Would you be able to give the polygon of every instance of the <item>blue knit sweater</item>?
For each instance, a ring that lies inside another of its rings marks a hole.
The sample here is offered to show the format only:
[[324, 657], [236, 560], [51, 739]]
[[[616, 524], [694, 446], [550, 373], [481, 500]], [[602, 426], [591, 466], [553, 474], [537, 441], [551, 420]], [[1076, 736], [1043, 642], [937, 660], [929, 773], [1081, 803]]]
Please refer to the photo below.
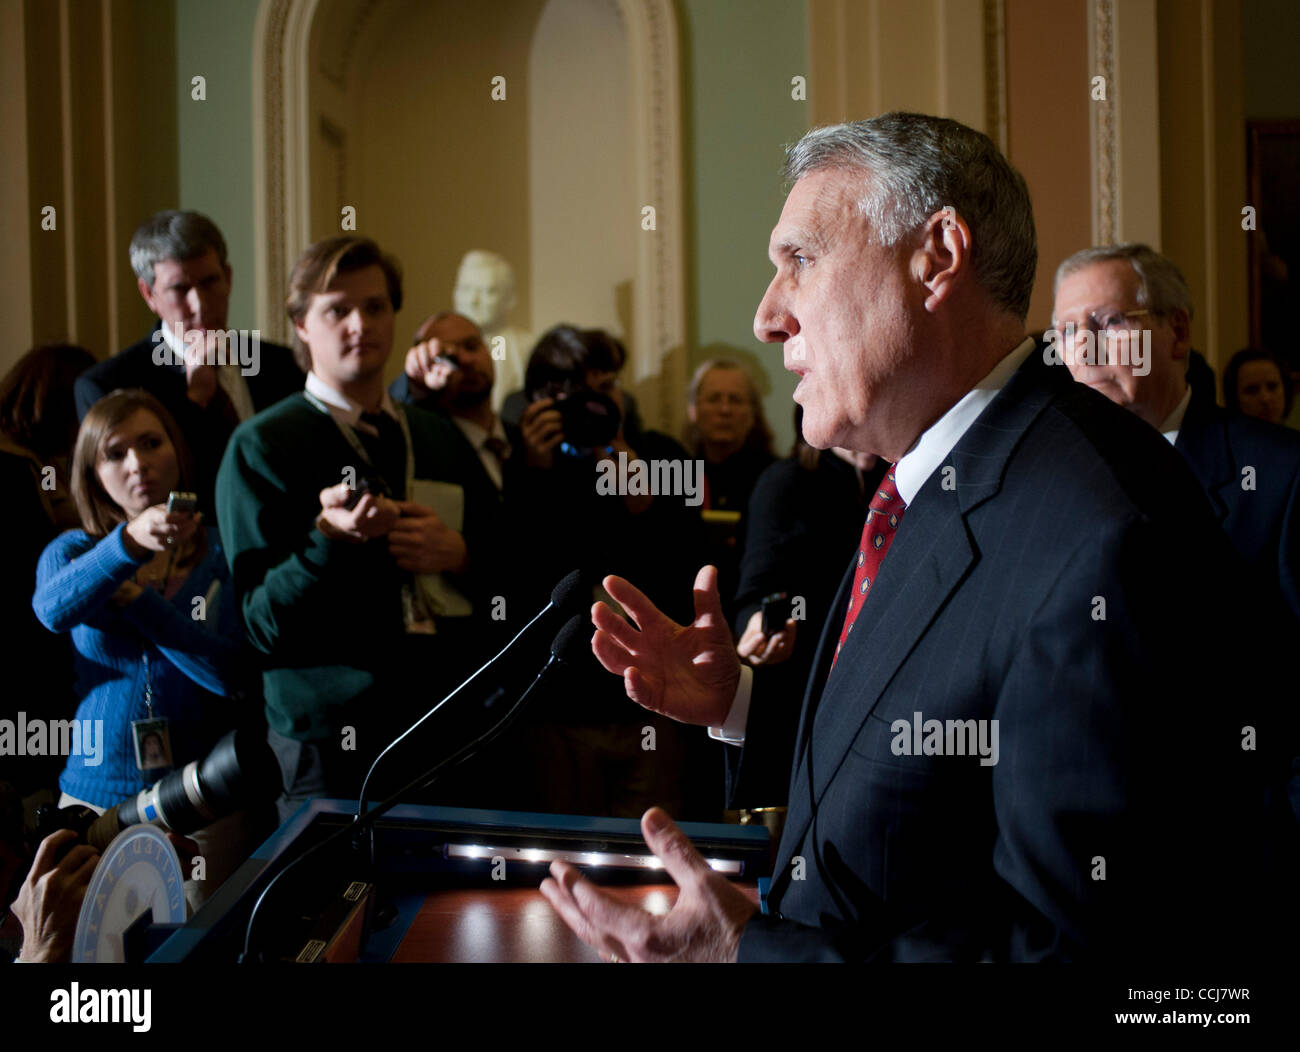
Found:
[[[144, 656], [147, 650], [154, 718], [167, 717], [175, 767], [200, 758], [234, 722], [233, 702], [226, 701], [246, 647], [238, 621], [227, 563], [216, 529], [207, 529], [207, 553], [171, 600], [148, 588], [134, 601], [121, 608], [111, 601], [115, 592], [147, 559], [135, 560], [125, 548], [122, 525], [98, 542], [80, 530], [66, 531], [47, 546], [39, 560], [33, 608], [40, 621], [53, 632], [71, 632], [79, 703], [77, 720], [102, 720], [100, 763], [85, 755], [70, 756], [60, 779], [61, 789], [70, 795], [102, 807], [110, 807], [157, 780], [166, 770], [138, 771], [130, 723], [147, 717]], [[205, 597], [205, 617], [196, 619], [195, 597]]]

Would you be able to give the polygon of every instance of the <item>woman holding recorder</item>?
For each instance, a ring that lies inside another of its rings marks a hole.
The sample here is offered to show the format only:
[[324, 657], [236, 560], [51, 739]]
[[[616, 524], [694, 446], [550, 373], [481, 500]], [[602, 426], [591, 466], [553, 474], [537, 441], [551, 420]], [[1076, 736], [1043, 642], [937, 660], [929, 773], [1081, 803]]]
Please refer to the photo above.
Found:
[[38, 565], [33, 607], [40, 621], [53, 632], [71, 632], [82, 738], [80, 755], [70, 755], [60, 778], [61, 807], [84, 803], [101, 812], [140, 791], [173, 769], [200, 758], [239, 720], [237, 667], [245, 651], [227, 564], [216, 529], [205, 527], [202, 512], [175, 509], [193, 482], [188, 452], [171, 416], [155, 398], [142, 390], [116, 390], [97, 402], [83, 419], [73, 454], [71, 487], [83, 528], [64, 532], [47, 546]]

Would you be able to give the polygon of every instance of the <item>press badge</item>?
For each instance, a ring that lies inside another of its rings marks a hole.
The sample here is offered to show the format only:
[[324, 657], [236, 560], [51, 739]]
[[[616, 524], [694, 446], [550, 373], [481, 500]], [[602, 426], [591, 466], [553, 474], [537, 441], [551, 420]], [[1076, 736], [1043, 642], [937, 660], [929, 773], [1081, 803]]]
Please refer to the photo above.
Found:
[[169, 721], [163, 718], [132, 720], [132, 732], [137, 770], [146, 771], [168, 768], [172, 766], [172, 757], [168, 727]]
[[404, 626], [407, 634], [421, 634], [432, 635], [436, 634], [436, 625], [420, 590], [414, 586], [413, 582], [409, 581], [402, 585], [401, 594]]

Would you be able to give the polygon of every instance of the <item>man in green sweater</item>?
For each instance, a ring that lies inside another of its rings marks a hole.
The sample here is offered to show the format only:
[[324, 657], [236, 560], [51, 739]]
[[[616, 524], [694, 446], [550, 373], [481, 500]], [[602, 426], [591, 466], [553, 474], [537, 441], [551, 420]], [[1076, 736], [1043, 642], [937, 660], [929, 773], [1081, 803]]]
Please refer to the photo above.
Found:
[[[217, 480], [217, 507], [245, 628], [253, 644], [266, 655], [264, 681], [270, 743], [280, 761], [286, 792], [279, 802], [282, 821], [310, 796], [357, 796], [362, 777], [374, 757], [460, 678], [477, 655], [473, 626], [489, 603], [476, 584], [490, 552], [496, 505], [443, 416], [395, 404], [384, 391], [383, 370], [393, 346], [394, 315], [403, 300], [397, 264], [368, 239], [340, 236], [310, 246], [293, 269], [287, 302], [307, 376], [305, 388], [240, 425], [228, 445]], [[431, 755], [427, 742], [386, 759], [381, 791], [410, 778]]]

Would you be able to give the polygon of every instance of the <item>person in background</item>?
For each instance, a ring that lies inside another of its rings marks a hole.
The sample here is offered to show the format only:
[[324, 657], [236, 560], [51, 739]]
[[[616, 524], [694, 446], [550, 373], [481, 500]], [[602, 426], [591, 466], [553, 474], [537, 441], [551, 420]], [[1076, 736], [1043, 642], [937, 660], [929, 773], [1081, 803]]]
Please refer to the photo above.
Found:
[[[78, 700], [76, 719], [96, 731], [83, 737], [82, 754], [69, 756], [60, 779], [60, 807], [82, 804], [101, 812], [142, 790], [173, 769], [200, 758], [248, 712], [240, 665], [248, 660], [220, 538], [201, 515], [167, 511], [169, 493], [190, 488], [194, 477], [188, 450], [173, 419], [155, 398], [142, 390], [114, 392], [94, 404], [82, 423], [73, 457], [71, 485], [83, 528], [63, 533], [48, 545], [40, 559], [32, 605], [39, 620], [52, 632], [71, 633]], [[192, 904], [200, 903], [241, 860], [246, 841], [239, 813], [213, 824], [196, 836], [207, 860], [207, 879], [186, 889]], [[145, 739], [149, 732], [162, 736], [172, 765], [157, 765], [146, 757]]]
[[724, 598], [724, 609], [730, 617], [738, 579], [742, 544], [745, 533], [744, 517], [754, 485], [762, 472], [773, 462], [772, 437], [753, 378], [738, 364], [724, 359], [711, 359], [699, 365], [688, 386], [688, 421], [683, 440], [691, 456], [703, 459], [706, 482], [701, 515], [706, 527], [707, 542], [706, 561], [718, 567], [720, 593]]
[[[627, 360], [627, 348], [614, 334], [606, 333], [613, 362], [613, 369], [622, 407], [623, 432], [628, 441], [634, 445], [644, 429], [636, 398], [619, 380]], [[500, 412], [500, 418], [506, 427], [518, 430], [525, 412], [530, 404], [527, 392], [521, 388], [508, 395], [503, 402]]]
[[1223, 389], [1225, 405], [1230, 413], [1251, 417], [1275, 424], [1282, 424], [1290, 414], [1294, 399], [1294, 395], [1285, 365], [1278, 356], [1263, 348], [1246, 348], [1235, 353], [1225, 368], [1223, 376]]
[[141, 388], [154, 395], [173, 417], [188, 440], [197, 471], [199, 508], [216, 524], [212, 489], [226, 444], [236, 424], [303, 388], [304, 370], [288, 348], [260, 338], [259, 330], [237, 332], [226, 328], [233, 278], [224, 237], [212, 219], [193, 211], [162, 211], [146, 219], [135, 232], [130, 243], [130, 260], [140, 295], [159, 322], [149, 335], [93, 367], [78, 379], [75, 390], [79, 415], [84, 416], [95, 401], [114, 389]]
[[[749, 503], [734, 622], [740, 659], [755, 667], [769, 666], [768, 682], [778, 684], [770, 697], [785, 708], [789, 724], [788, 740], [770, 752], [743, 751], [743, 764], [734, 764], [728, 797], [731, 808], [785, 806], [799, 705], [819, 640], [845, 566], [857, 546], [869, 503], [889, 464], [879, 457], [838, 447], [822, 451], [806, 443], [802, 430], [802, 407], [795, 406], [795, 445], [791, 455], [769, 466], [758, 479]], [[784, 592], [797, 606], [774, 634], [763, 632], [763, 598]]]
[[79, 423], [72, 389], [79, 376], [96, 363], [92, 354], [83, 347], [66, 344], [50, 344], [28, 351], [0, 381], [0, 455], [25, 459], [31, 470], [35, 492], [51, 527], [59, 530], [75, 527], [80, 521], [68, 485], [69, 462]]
[[[340, 235], [306, 247], [290, 275], [286, 304], [301, 359], [311, 363], [304, 390], [240, 425], [231, 439], [216, 483], [217, 499], [242, 619], [253, 646], [263, 653], [268, 741], [279, 762], [285, 791], [277, 803], [282, 821], [312, 796], [355, 797], [373, 760], [470, 670], [479, 638], [473, 628], [490, 599], [481, 589], [485, 570], [508, 556], [497, 546], [471, 547], [466, 538], [489, 537], [498, 499], [468, 447], [447, 417], [395, 402], [384, 389], [384, 368], [393, 350], [394, 321], [403, 299], [399, 264], [370, 239]], [[370, 785], [381, 797], [408, 780], [411, 765], [429, 766], [428, 748], [441, 748], [453, 738], [442, 721], [434, 727], [443, 737], [414, 736], [382, 766], [382, 780]]]
[[[0, 596], [0, 622], [6, 627], [6, 646], [23, 660], [13, 662], [7, 680], [7, 701], [0, 712], [1, 718], [12, 718], [20, 708], [31, 718], [66, 719], [75, 708], [71, 672], [71, 651], [66, 638], [48, 632], [35, 617], [30, 603], [40, 554], [59, 532], [81, 524], [69, 487], [69, 462], [78, 427], [72, 388], [76, 378], [95, 363], [90, 351], [74, 345], [54, 344], [33, 349], [22, 356], [0, 382], [0, 491], [6, 495], [8, 510], [6, 529], [11, 563]], [[19, 799], [45, 789], [52, 801], [62, 763], [58, 757], [18, 756], [6, 758], [5, 781]], [[18, 831], [6, 828], [0, 835], [11, 844], [17, 842]]]
[[495, 378], [493, 359], [478, 325], [458, 313], [443, 311], [424, 320], [416, 331], [414, 343], [406, 355], [403, 373], [389, 385], [389, 394], [394, 400], [447, 414], [483, 468], [484, 478], [502, 495], [512, 456], [523, 449], [517, 427], [507, 427], [492, 406], [490, 398]]
[[[1189, 286], [1175, 262], [1142, 243], [1129, 243], [1088, 248], [1069, 256], [1057, 268], [1054, 290], [1054, 327], [1061, 332], [1064, 362], [1075, 380], [1092, 388], [1157, 430], [1183, 458], [1202, 487], [1215, 516], [1248, 571], [1253, 601], [1264, 618], [1254, 648], [1261, 654], [1283, 653], [1300, 635], [1300, 436], [1291, 430], [1199, 403], [1189, 375], [1190, 329], [1194, 306]], [[1300, 816], [1300, 732], [1293, 705], [1279, 710], [1283, 722], [1257, 754], [1269, 758], [1265, 774], [1268, 802], [1283, 833], [1279, 843], [1292, 873], [1300, 877], [1300, 841], [1292, 818]], [[1141, 329], [1150, 333], [1150, 361], [1139, 364], [1132, 341]], [[1097, 346], [1107, 345], [1107, 361], [1091, 364], [1086, 353], [1087, 335], [1095, 331]], [[1262, 659], [1252, 656], [1247, 663], [1255, 668]]]
[[[1250, 568], [1261, 595], [1279, 615], [1300, 623], [1300, 437], [1291, 431], [1227, 413], [1214, 406], [1202, 409], [1189, 379], [1190, 333], [1194, 305], [1187, 282], [1174, 262], [1142, 243], [1091, 247], [1072, 254], [1056, 268], [1053, 325], [1061, 335], [1064, 361], [1074, 379], [1092, 388], [1159, 431], [1182, 456], [1202, 486], [1225, 532]], [[1088, 332], [1095, 333], [1095, 344], [1114, 344], [1105, 362], [1091, 363], [1086, 352]], [[1150, 361], [1139, 363], [1139, 350], [1128, 350], [1135, 332], [1150, 331]]]
[[[623, 394], [615, 379], [623, 357], [612, 335], [562, 324], [543, 334], [532, 352], [524, 380], [530, 403], [521, 420], [526, 458], [518, 504], [532, 513], [511, 559], [532, 583], [531, 608], [542, 603], [554, 582], [576, 567], [585, 571], [593, 587], [603, 566], [618, 565], [642, 576], [665, 602], [680, 601], [700, 551], [699, 519], [680, 493], [601, 492], [602, 466], [619, 462], [675, 462], [685, 467], [686, 453], [673, 438], [648, 429], [630, 437], [622, 420]], [[669, 799], [687, 808], [697, 807], [684, 777], [690, 767], [680, 727], [663, 718], [650, 717], [626, 702], [592, 658], [565, 672], [551, 693], [533, 707], [528, 725], [512, 736], [524, 803], [536, 800], [535, 810], [634, 817], [654, 800]], [[593, 409], [577, 414], [575, 406], [617, 411], [618, 423], [609, 422], [599, 444], [578, 432]], [[721, 810], [713, 767], [713, 803]]]

